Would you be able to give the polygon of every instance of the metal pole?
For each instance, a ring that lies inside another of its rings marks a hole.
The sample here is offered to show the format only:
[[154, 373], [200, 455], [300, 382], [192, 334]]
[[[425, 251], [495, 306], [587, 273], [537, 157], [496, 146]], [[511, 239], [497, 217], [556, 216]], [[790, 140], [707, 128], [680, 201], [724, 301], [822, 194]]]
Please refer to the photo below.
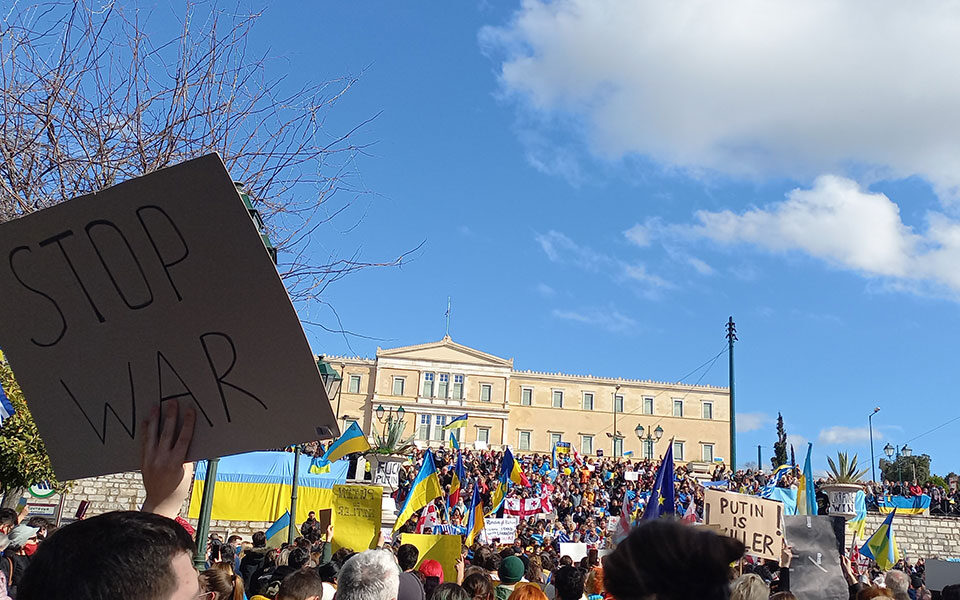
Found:
[[729, 362], [729, 394], [730, 404], [729, 408], [730, 414], [730, 467], [733, 472], [736, 472], [736, 421], [735, 398], [734, 371], [734, 342], [737, 340], [735, 324], [731, 315], [727, 324], [727, 331]]
[[758, 470], [762, 469], [762, 451], [761, 453], [762, 446], [758, 444]]
[[196, 535], [196, 552], [194, 558], [194, 566], [199, 570], [204, 570], [206, 561], [206, 545], [209, 532], [209, 526], [211, 518], [212, 508], [219, 458], [214, 458], [207, 461], [206, 473], [204, 481]]
[[617, 456], [617, 434], [618, 436], [617, 427], [617, 411], [616, 400], [617, 392], [620, 386], [618, 384], [615, 389], [614, 395], [612, 400], [613, 418], [613, 427], [612, 450], [612, 454], [615, 459]]
[[877, 406], [872, 413], [868, 416], [869, 430], [870, 441], [871, 459], [872, 481], [876, 483], [877, 482], [876, 473], [876, 463], [874, 453], [874, 447], [872, 425], [872, 417], [881, 409]]
[[293, 474], [293, 478], [291, 490], [291, 498], [290, 519], [288, 529], [288, 543], [292, 545], [296, 536], [296, 520], [297, 502], [300, 455], [300, 448], [298, 444], [295, 448]]
[[340, 412], [342, 389], [345, 382], [344, 378], [345, 372], [345, 364], [341, 362], [341, 377], [340, 386], [338, 389], [337, 398], [336, 419], [339, 420], [340, 416]]

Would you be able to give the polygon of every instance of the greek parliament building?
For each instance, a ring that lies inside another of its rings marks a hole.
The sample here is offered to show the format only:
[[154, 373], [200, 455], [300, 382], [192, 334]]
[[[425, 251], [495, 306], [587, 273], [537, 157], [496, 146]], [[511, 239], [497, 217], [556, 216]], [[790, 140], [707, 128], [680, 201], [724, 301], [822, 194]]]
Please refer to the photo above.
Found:
[[[662, 455], [670, 438], [674, 438], [674, 456], [677, 461], [714, 461], [729, 456], [729, 388], [652, 381], [515, 370], [513, 360], [497, 357], [455, 342], [448, 336], [437, 342], [390, 349], [378, 349], [375, 358], [326, 356], [321, 359], [343, 376], [339, 392], [330, 399], [344, 430], [355, 420], [368, 435], [381, 430], [382, 422], [402, 409], [406, 436], [413, 435], [419, 446], [441, 446], [448, 435], [457, 435], [459, 443], [477, 448], [509, 446], [516, 451], [549, 452], [557, 441], [571, 442], [584, 455], [655, 457]], [[468, 414], [468, 427], [444, 432], [443, 426], [461, 414]]]

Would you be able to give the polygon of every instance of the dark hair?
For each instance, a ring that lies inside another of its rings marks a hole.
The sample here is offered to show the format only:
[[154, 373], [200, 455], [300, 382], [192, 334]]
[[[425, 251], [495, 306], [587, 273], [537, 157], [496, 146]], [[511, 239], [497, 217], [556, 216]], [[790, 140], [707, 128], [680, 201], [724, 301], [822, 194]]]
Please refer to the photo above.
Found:
[[297, 547], [290, 551], [287, 564], [294, 569], [299, 569], [305, 565], [309, 561], [310, 557], [309, 551], [303, 548]]
[[301, 570], [293, 573], [284, 578], [280, 585], [276, 600], [302, 600], [314, 596], [321, 597], [323, 593], [322, 581], [313, 570]]
[[11, 508], [3, 507], [5, 508], [0, 508], [0, 526], [5, 526], [12, 528], [18, 525], [19, 521], [17, 512]]
[[331, 562], [335, 563], [339, 569], [342, 569], [347, 560], [352, 557], [355, 553], [353, 549], [347, 548], [341, 548], [334, 553], [331, 558]]
[[463, 589], [471, 596], [473, 600], [493, 600], [495, 596], [495, 591], [492, 580], [486, 573], [474, 573], [464, 578], [462, 585]]
[[46, 539], [38, 548], [18, 587], [18, 599], [25, 600], [53, 598], [94, 599], [113, 597], [150, 600], [170, 597], [177, 583], [171, 563], [178, 554], [185, 554], [192, 560], [195, 542], [178, 522], [156, 514], [134, 511], [106, 513], [65, 526]]
[[471, 596], [458, 584], [450, 582], [446, 582], [439, 585], [433, 592], [432, 596], [433, 600], [471, 600]]
[[259, 531], [252, 534], [252, 543], [254, 548], [266, 547], [266, 536], [265, 532]]
[[317, 573], [321, 580], [321, 581], [329, 583], [335, 583], [339, 572], [339, 568], [337, 564], [331, 561], [317, 567]]
[[215, 592], [215, 596], [216, 600], [243, 600], [245, 596], [242, 579], [228, 570], [214, 567], [206, 570], [199, 574], [199, 581], [205, 592]]
[[424, 576], [424, 581], [423, 581], [425, 597], [426, 600], [431, 600], [432, 597], [435, 590], [441, 585], [440, 578], [436, 576]]
[[401, 571], [408, 571], [415, 568], [419, 558], [419, 549], [415, 546], [411, 544], [403, 544], [398, 549], [396, 554], [399, 567]]
[[560, 557], [559, 564], [561, 566], [572, 566], [574, 563], [573, 559], [569, 556], [567, 555], [563, 555], [565, 556]]
[[502, 559], [500, 555], [496, 553], [491, 553], [486, 559], [484, 566], [487, 570], [493, 572], [497, 572], [502, 562]]
[[953, 584], [944, 587], [941, 592], [941, 596], [942, 600], [960, 600], [960, 584]]
[[222, 562], [228, 563], [232, 566], [235, 562], [236, 551], [235, 547], [229, 544], [221, 544], [219, 547], [219, 561]]
[[235, 535], [230, 535], [227, 540], [227, 543], [230, 544], [235, 541], [238, 540], [242, 540], [242, 537], [239, 535], [233, 534]]
[[556, 598], [559, 600], [577, 600], [581, 598], [583, 594], [585, 581], [585, 573], [582, 569], [571, 566], [562, 566], [554, 575], [552, 582], [556, 590]]
[[[659, 600], [678, 600], [696, 597], [700, 600], [726, 600], [729, 594], [729, 565], [743, 555], [745, 548], [741, 542], [706, 529], [661, 519], [646, 522], [633, 530], [604, 560], [604, 585], [607, 592], [618, 600], [639, 600], [654, 595]], [[696, 576], [691, 576], [690, 565], [697, 565]]]

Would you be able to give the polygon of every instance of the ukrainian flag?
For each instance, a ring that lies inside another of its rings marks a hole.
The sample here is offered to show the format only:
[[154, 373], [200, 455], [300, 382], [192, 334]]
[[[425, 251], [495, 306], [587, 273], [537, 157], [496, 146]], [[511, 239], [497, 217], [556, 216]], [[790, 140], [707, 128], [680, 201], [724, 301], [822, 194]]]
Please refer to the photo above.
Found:
[[288, 538], [287, 536], [290, 523], [290, 513], [287, 511], [275, 521], [266, 532], [267, 544], [270, 547], [280, 547]]
[[867, 511], [866, 509], [865, 492], [862, 490], [858, 490], [855, 499], [855, 509], [856, 513], [854, 517], [846, 523], [854, 535], [854, 541], [864, 537], [865, 533]]
[[450, 445], [452, 449], [458, 450], [460, 449], [460, 445], [458, 440], [456, 436], [455, 435], [451, 435], [449, 439]]
[[760, 497], [769, 499], [783, 476], [795, 467], [787, 464], [778, 467], [771, 475], [767, 483], [761, 491]]
[[456, 417], [443, 427], [441, 429], [445, 431], [459, 428], [463, 428], [467, 427], [467, 420], [468, 416], [465, 412], [464, 414]]
[[462, 487], [462, 484], [466, 479], [465, 471], [463, 463], [462, 456], [459, 452], [454, 470], [452, 474], [452, 478], [449, 495], [448, 496], [448, 507], [451, 511], [459, 501], [460, 491]]
[[333, 442], [319, 462], [311, 465], [310, 471], [316, 473], [320, 472], [319, 469], [349, 454], [354, 453], [366, 452], [371, 449], [369, 442], [356, 422], [352, 422], [350, 426], [337, 440]]
[[874, 560], [880, 569], [885, 571], [893, 568], [901, 556], [892, 528], [892, 521], [897, 509], [893, 510], [885, 519], [878, 529], [866, 542], [859, 551], [862, 555]]
[[492, 511], [488, 514], [492, 514], [498, 510], [503, 502], [511, 481], [529, 488], [530, 484], [523, 473], [521, 468], [509, 448], [504, 451], [498, 483], [492, 498]]
[[394, 530], [403, 526], [414, 513], [425, 506], [431, 501], [444, 495], [439, 481], [433, 456], [431, 451], [427, 450], [420, 470], [412, 485], [394, 526]]
[[467, 534], [465, 542], [467, 546], [471, 546], [479, 533], [485, 528], [484, 520], [483, 507], [479, 492], [479, 486], [475, 484], [473, 490], [473, 496], [467, 524]]
[[797, 499], [797, 515], [816, 515], [818, 511], [816, 502], [815, 487], [812, 471], [811, 459], [812, 447], [812, 442], [808, 442], [808, 448], [802, 474], [799, 480]]

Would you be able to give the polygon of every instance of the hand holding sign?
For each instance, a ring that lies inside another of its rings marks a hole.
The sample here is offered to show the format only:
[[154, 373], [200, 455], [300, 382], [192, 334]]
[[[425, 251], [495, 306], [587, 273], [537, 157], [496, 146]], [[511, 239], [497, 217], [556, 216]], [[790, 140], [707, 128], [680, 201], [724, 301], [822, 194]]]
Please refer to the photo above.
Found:
[[162, 428], [160, 418], [160, 407], [153, 407], [149, 419], [141, 423], [141, 468], [144, 486], [147, 493], [142, 510], [173, 518], [177, 517], [191, 484], [192, 464], [185, 464], [186, 455], [192, 439], [196, 420], [196, 411], [190, 406], [184, 412], [182, 425], [176, 435], [179, 407], [175, 399], [169, 401], [164, 408]]

